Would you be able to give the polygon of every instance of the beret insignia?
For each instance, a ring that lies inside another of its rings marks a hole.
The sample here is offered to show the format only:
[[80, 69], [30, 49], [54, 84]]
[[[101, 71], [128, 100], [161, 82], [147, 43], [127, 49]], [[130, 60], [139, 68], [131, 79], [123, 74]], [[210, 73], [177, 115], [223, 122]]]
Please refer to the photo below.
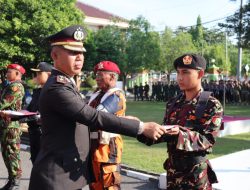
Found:
[[188, 55], [184, 57], [183, 56], [183, 61], [184, 65], [190, 65], [192, 62], [192, 57]]
[[101, 69], [103, 69], [104, 68], [103, 63], [99, 63], [98, 66], [98, 70]]
[[118, 66], [116, 65], [117, 64], [111, 61], [103, 61], [99, 63], [94, 67], [94, 72], [96, 73], [98, 71], [108, 71], [117, 73], [118, 75], [120, 74], [120, 70]]

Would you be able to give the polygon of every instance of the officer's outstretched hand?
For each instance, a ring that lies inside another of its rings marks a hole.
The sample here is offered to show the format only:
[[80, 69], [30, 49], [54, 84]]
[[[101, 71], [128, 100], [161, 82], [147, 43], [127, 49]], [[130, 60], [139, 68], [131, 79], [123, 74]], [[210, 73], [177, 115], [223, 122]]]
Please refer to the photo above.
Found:
[[10, 121], [11, 123], [11, 117], [3, 111], [0, 111], [0, 116], [4, 121], [9, 123]]
[[154, 140], [158, 140], [163, 134], [167, 133], [167, 130], [162, 126], [154, 122], [145, 122], [144, 125], [142, 134], [149, 138]]

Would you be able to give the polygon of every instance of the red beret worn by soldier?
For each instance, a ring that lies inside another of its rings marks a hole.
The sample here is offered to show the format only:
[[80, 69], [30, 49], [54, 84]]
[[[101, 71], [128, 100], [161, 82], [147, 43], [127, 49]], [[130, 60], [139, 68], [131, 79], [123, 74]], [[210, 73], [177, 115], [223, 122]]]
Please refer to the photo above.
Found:
[[99, 63], [94, 67], [94, 72], [96, 73], [98, 71], [109, 71], [117, 73], [118, 75], [120, 74], [120, 70], [118, 66], [113, 62], [109, 61], [103, 61]]
[[[0, 139], [2, 155], [5, 164], [8, 171], [8, 182], [0, 189], [9, 190], [18, 189], [22, 173], [20, 155], [20, 142], [21, 130], [19, 122], [16, 120], [10, 120], [12, 121], [7, 120], [3, 117], [4, 118], [0, 118], [0, 131], [3, 133]], [[21, 77], [25, 72], [24, 68], [18, 64], [11, 64], [7, 66], [8, 71], [7, 72], [6, 77], [9, 82], [7, 86], [3, 89], [0, 100], [0, 111], [5, 110], [20, 111], [22, 108], [22, 102], [24, 94], [24, 88], [22, 84]]]
[[7, 67], [7, 69], [14, 69], [18, 71], [22, 74], [25, 74], [26, 71], [25, 70], [21, 65], [14, 63], [13, 64], [9, 64]]
[[[120, 188], [121, 177], [120, 174], [120, 165], [122, 156], [123, 146], [123, 141], [121, 135], [115, 134], [99, 130], [97, 131], [92, 131], [90, 136], [91, 138], [91, 146], [92, 160], [94, 171], [96, 181], [89, 186], [90, 190], [110, 189], [114, 189], [119, 190]], [[103, 61], [94, 66], [94, 71], [97, 75], [96, 80], [99, 90], [91, 95], [89, 102], [90, 106], [100, 111], [108, 112], [120, 116], [124, 116], [126, 108], [126, 100], [124, 94], [122, 90], [116, 87], [117, 77], [114, 76], [114, 73], [118, 75], [120, 74], [120, 70], [118, 66], [114, 62], [108, 61]]]

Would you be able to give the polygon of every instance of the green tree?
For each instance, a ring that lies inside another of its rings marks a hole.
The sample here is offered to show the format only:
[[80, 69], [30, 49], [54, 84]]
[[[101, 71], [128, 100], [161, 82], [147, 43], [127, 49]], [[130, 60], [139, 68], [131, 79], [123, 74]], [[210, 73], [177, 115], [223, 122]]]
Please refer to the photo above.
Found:
[[205, 44], [210, 45], [221, 43], [225, 43], [225, 32], [221, 31], [221, 29], [215, 28], [210, 29], [204, 28], [203, 28], [204, 30], [203, 31]]
[[171, 63], [173, 63], [174, 60], [176, 55], [172, 55], [171, 52], [171, 47], [170, 47], [173, 43], [174, 34], [172, 30], [172, 29], [168, 28], [167, 26], [161, 36], [161, 62], [163, 66], [161, 70], [163, 71], [167, 71], [169, 74], [173, 69], [173, 67]]
[[173, 65], [174, 60], [178, 57], [185, 53], [193, 53], [197, 52], [197, 50], [193, 42], [191, 34], [184, 32], [179, 32], [177, 35], [173, 34], [173, 32], [169, 29], [167, 27], [162, 35], [161, 44], [162, 42], [162, 61], [165, 62], [165, 71], [167, 71], [167, 73], [171, 73], [174, 70]]
[[203, 27], [201, 22], [201, 18], [202, 17], [198, 16], [196, 25], [193, 36], [194, 43], [198, 49], [198, 51], [202, 54], [203, 54], [203, 50], [205, 45], [204, 42]]
[[215, 63], [214, 64], [220, 68], [220, 70], [226, 71], [230, 72], [231, 68], [231, 64], [230, 59], [227, 60], [227, 64], [226, 62], [225, 55], [226, 57], [225, 50], [225, 44], [219, 43], [206, 47], [208, 48], [206, 55], [203, 56], [206, 58], [208, 65], [207, 63], [207, 67], [212, 66], [211, 60], [214, 59], [215, 61]]
[[135, 20], [131, 20], [130, 26], [127, 30], [121, 29], [116, 26], [107, 26], [93, 33], [87, 40], [85, 44], [86, 48], [92, 48], [86, 52], [85, 70], [93, 70], [94, 65], [99, 62], [104, 60], [108, 60], [113, 61], [117, 63], [121, 71], [121, 77], [124, 85], [126, 81], [128, 75], [133, 73], [140, 72], [143, 70], [158, 69], [161, 67], [159, 63], [160, 55], [160, 42], [159, 33], [151, 31], [151, 27], [149, 23], [142, 17], [140, 17]]
[[236, 46], [232, 44], [231, 43], [228, 47], [228, 57], [230, 61], [231, 65], [230, 72], [230, 74], [235, 76], [237, 71], [236, 70], [238, 62], [238, 50], [237, 46]]
[[50, 1], [28, 0], [0, 0], [0, 5], [1, 9], [0, 16], [0, 34], [1, 38], [0, 43], [0, 64], [3, 69], [8, 64], [12, 62], [18, 62], [23, 65], [28, 71], [31, 65], [40, 61], [50, 61], [48, 54], [48, 49], [43, 41], [45, 37], [71, 24], [82, 24], [84, 16], [82, 12], [75, 7], [76, 0], [56, 0]]
[[98, 62], [97, 57], [98, 53], [97, 51], [97, 47], [95, 41], [95, 32], [89, 31], [87, 37], [87, 39], [85, 41], [84, 46], [87, 51], [87, 52], [84, 53], [85, 60], [84, 61], [84, 68], [82, 68], [86, 71], [92, 71], [95, 64]]
[[85, 70], [92, 71], [93, 71], [93, 68], [98, 62], [106, 60], [112, 61], [118, 64], [119, 68], [123, 72], [124, 65], [126, 61], [125, 44], [126, 43], [125, 38], [125, 31], [124, 31], [116, 26], [107, 26], [95, 32], [91, 33], [91, 35], [87, 38], [86, 45], [85, 45], [88, 50], [85, 55], [86, 58], [85, 63]]
[[93, 71], [93, 68], [98, 62], [106, 60], [112, 61], [116, 63], [119, 67], [121, 71], [122, 80], [123, 80], [125, 85], [126, 77], [126, 65], [127, 61], [126, 46], [126, 31], [117, 27], [118, 26], [107, 26], [95, 32], [89, 34], [91, 34], [87, 39], [85, 46], [88, 50], [85, 55], [85, 60], [84, 69], [89, 71]]
[[119, 66], [121, 70], [123, 69], [123, 65], [124, 65], [126, 61], [125, 44], [125, 32], [116, 26], [107, 26], [102, 29], [96, 32], [94, 40], [97, 48], [97, 58], [96, 56], [97, 61], [96, 63], [104, 60], [108, 60], [116, 62]]
[[127, 73], [131, 73], [140, 72], [145, 69], [147, 70], [159, 68], [160, 56], [160, 35], [155, 32], [153, 32], [150, 23], [144, 18], [140, 16], [136, 19], [130, 21], [130, 26], [127, 31], [127, 42], [126, 46], [127, 58], [128, 59], [127, 64], [125, 68], [127, 72]]
[[[233, 35], [237, 34], [237, 38], [239, 39], [239, 35], [241, 35], [241, 42], [240, 42], [242, 47], [246, 47], [249, 48], [250, 46], [250, 25], [249, 21], [250, 17], [250, 3], [248, 0], [248, 3], [238, 10], [231, 16], [227, 18], [225, 23], [219, 23], [219, 26], [223, 28], [225, 28], [229, 31], [231, 35]], [[241, 22], [239, 21], [242, 20]]]

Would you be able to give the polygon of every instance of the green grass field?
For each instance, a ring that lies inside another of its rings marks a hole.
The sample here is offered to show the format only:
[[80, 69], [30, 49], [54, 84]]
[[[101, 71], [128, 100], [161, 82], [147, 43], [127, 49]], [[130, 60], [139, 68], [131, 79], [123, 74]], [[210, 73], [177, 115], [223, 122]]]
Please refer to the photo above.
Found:
[[[122, 163], [135, 168], [145, 170], [151, 172], [160, 173], [164, 172], [162, 165], [166, 158], [167, 154], [166, 143], [163, 143], [149, 147], [145, 145], [140, 143], [133, 138], [128, 137], [124, 137], [124, 150], [123, 154]], [[131, 115], [139, 117], [142, 121], [155, 121], [161, 123], [164, 115], [165, 107], [165, 103], [159, 102], [127, 102], [127, 110], [126, 115]], [[212, 154], [208, 155], [208, 158], [213, 158], [238, 151], [246, 149], [250, 149], [250, 133], [244, 133], [244, 134], [229, 136], [218, 138]], [[250, 116], [250, 106], [232, 106], [226, 105], [225, 114], [235, 116]]]

